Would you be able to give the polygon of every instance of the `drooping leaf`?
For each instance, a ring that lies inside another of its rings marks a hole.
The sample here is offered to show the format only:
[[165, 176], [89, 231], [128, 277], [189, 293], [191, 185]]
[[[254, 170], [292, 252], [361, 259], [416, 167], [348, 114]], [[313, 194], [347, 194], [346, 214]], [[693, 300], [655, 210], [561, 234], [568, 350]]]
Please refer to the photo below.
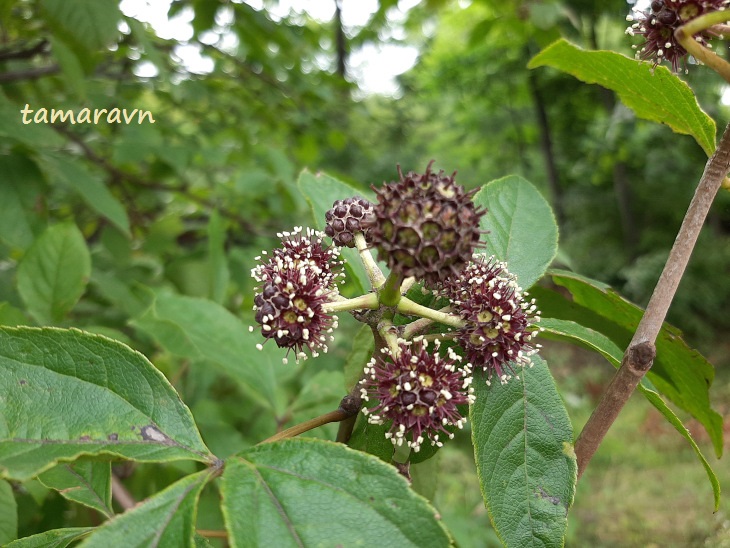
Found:
[[11, 541], [17, 538], [18, 530], [18, 521], [17, 506], [11, 485], [6, 481], [0, 479], [0, 545], [4, 546]]
[[4, 548], [65, 548], [82, 537], [88, 534], [94, 528], [80, 527], [55, 529], [20, 539], [10, 543]]
[[262, 546], [376, 546], [386, 544], [394, 546], [443, 547], [449, 544], [448, 536], [435, 516], [435, 510], [422, 498], [410, 490], [405, 479], [392, 467], [371, 456], [335, 443], [309, 439], [293, 439], [258, 446], [228, 460], [222, 479], [223, 511], [231, 545], [235, 547]]
[[59, 322], [72, 309], [85, 290], [91, 270], [91, 261], [89, 252], [82, 234], [74, 223], [64, 223], [51, 226], [32, 244], [18, 267], [18, 290], [30, 313], [41, 323]]
[[572, 427], [546, 363], [539, 356], [532, 356], [533, 367], [520, 370], [519, 375], [505, 384], [493, 383], [487, 387], [483, 374], [476, 375], [474, 381], [476, 401], [470, 408], [476, 462], [482, 491], [494, 528], [507, 547], [538, 546], [550, 547], [563, 545], [568, 511], [572, 504], [577, 478], [577, 465], [573, 447]]
[[226, 295], [230, 274], [226, 258], [225, 251], [226, 228], [225, 223], [221, 216], [217, 211], [213, 211], [208, 222], [208, 265], [210, 273], [209, 278], [209, 295], [210, 299], [218, 303], [222, 303]]
[[516, 275], [522, 288], [528, 289], [542, 276], [557, 253], [558, 229], [555, 218], [548, 203], [531, 183], [518, 176], [510, 176], [487, 183], [475, 196], [473, 200], [476, 204], [487, 208], [487, 214], [482, 217], [481, 230], [489, 231], [481, 237], [486, 244], [486, 248], [483, 252], [507, 263], [508, 269]]
[[123, 546], [127, 548], [156, 546], [193, 547], [198, 499], [201, 491], [212, 476], [212, 471], [208, 469], [185, 477], [148, 499], [143, 503], [110, 520], [95, 530], [79, 546], [85, 548], [108, 548], [114, 546]]
[[251, 398], [272, 409], [283, 410], [282, 405], [277, 396], [277, 369], [282, 369], [281, 359], [286, 353], [269, 342], [259, 353], [255, 347], [264, 341], [258, 332], [251, 333], [242, 322], [227, 310], [212, 301], [160, 292], [150, 308], [131, 323], [153, 336], [166, 348], [174, 354], [191, 358], [210, 360], [237, 381]]
[[97, 510], [109, 518], [114, 515], [111, 502], [111, 466], [110, 462], [99, 461], [81, 458], [71, 463], [61, 463], [47, 470], [38, 476], [39, 481], [48, 487], [56, 490], [65, 498]]
[[[559, 340], [567, 340], [598, 352], [618, 369], [621, 365], [623, 354], [617, 345], [607, 337], [591, 329], [571, 321], [543, 317], [540, 326], [545, 329], [545, 333]], [[677, 416], [667, 405], [645, 376], [638, 388], [648, 400], [689, 443], [706, 471], [713, 490], [714, 500], [714, 511], [719, 510], [720, 498], [720, 484], [713, 470], [688, 430]]]
[[203, 442], [188, 409], [162, 374], [143, 356], [123, 344], [99, 335], [93, 335], [76, 330], [65, 330], [54, 328], [0, 327], [0, 419], [0, 475], [23, 481], [49, 468], [60, 461], [70, 461], [82, 455], [107, 455], [151, 462], [187, 459], [209, 462], [215, 460]]
[[709, 156], [714, 152], [716, 128], [715, 121], [701, 109], [691, 88], [676, 75], [664, 66], [651, 67], [649, 63], [642, 63], [612, 51], [586, 51], [561, 38], [543, 50], [530, 61], [528, 68], [549, 66], [568, 73], [587, 83], [595, 83], [616, 92], [623, 103], [635, 112], [638, 117], [668, 125], [676, 133], [691, 135]]
[[[323, 230], [325, 225], [325, 212], [332, 208], [333, 202], [355, 196], [361, 196], [372, 202], [375, 198], [373, 192], [356, 189], [324, 173], [313, 174], [305, 169], [299, 176], [298, 187], [311, 206], [315, 227], [319, 230]], [[346, 262], [346, 267], [359, 286], [360, 293], [367, 291], [371, 286], [366, 272], [360, 260], [357, 250], [348, 248], [342, 248], [342, 255]]]
[[49, 153], [45, 153], [41, 158], [41, 164], [50, 182], [57, 181], [77, 193], [89, 207], [107, 219], [128, 237], [130, 236], [129, 220], [123, 205], [112, 193], [107, 187], [104, 182], [87, 170], [81, 163], [70, 160], [62, 156]]
[[[714, 378], [714, 370], [711, 364], [697, 351], [687, 346], [678, 330], [665, 322], [656, 341], [656, 357], [647, 377], [654, 386], [673, 403], [693, 416], [705, 427], [712, 441], [718, 458], [722, 455], [723, 445], [722, 417], [710, 406], [709, 389]], [[574, 300], [568, 306], [552, 305], [558, 308], [554, 313], [543, 306], [543, 300], [538, 301], [542, 309], [547, 316], [575, 321], [607, 336], [622, 349], [627, 347], [643, 314], [642, 309], [626, 300], [605, 285], [569, 272], [555, 271], [551, 273], [554, 282], [569, 290]]]

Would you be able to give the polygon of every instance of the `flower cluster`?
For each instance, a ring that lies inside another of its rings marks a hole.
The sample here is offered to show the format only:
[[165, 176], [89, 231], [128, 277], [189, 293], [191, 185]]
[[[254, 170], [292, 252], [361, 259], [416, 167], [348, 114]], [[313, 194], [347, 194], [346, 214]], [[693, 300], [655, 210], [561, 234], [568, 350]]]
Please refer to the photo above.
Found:
[[460, 415], [457, 405], [473, 403], [474, 399], [470, 366], [458, 363], [463, 359], [448, 347], [446, 358], [439, 355], [440, 341], [435, 341], [433, 350], [428, 348], [428, 343], [422, 336], [409, 341], [399, 340], [399, 352], [394, 356], [390, 349], [383, 349], [382, 355], [376, 356], [365, 367], [365, 376], [361, 383], [361, 396], [365, 402], [373, 398], [379, 401], [376, 407], [362, 409], [371, 424], [382, 424], [386, 421], [393, 421], [386, 437], [399, 446], [405, 443], [417, 453], [427, 437], [432, 445], [441, 446], [440, 434], [452, 439], [454, 434], [445, 428], [451, 426], [462, 428], [466, 420]]
[[373, 209], [373, 204], [361, 197], [353, 197], [343, 200], [334, 201], [332, 208], [326, 212], [325, 217], [326, 224], [325, 229], [325, 234], [332, 238], [334, 244], [351, 248], [355, 246], [354, 239], [355, 232], [363, 232], [367, 238], [370, 226], [374, 220]]
[[[724, 10], [730, 2], [730, 0], [652, 0], [650, 12], [634, 9], [635, 15], [628, 15], [627, 20], [633, 24], [626, 29], [628, 35], [641, 35], [646, 40], [641, 44], [633, 47], [637, 48], [636, 58], [643, 60], [651, 60], [654, 67], [665, 60], [671, 65], [673, 72], [679, 72], [680, 61], [684, 61], [686, 71], [686, 59], [687, 51], [675, 38], [675, 30], [689, 21], [710, 12]], [[710, 47], [709, 40], [715, 35], [712, 31], [708, 30], [695, 35], [694, 39], [704, 47]]]
[[487, 371], [489, 380], [495, 373], [502, 383], [506, 382], [514, 372], [514, 367], [531, 364], [529, 356], [537, 351], [529, 343], [539, 330], [535, 325], [541, 317], [533, 300], [527, 301], [513, 274], [509, 273], [505, 264], [477, 254], [473, 259], [461, 273], [446, 282], [444, 289], [454, 308], [467, 324], [457, 332], [457, 340], [464, 350], [467, 359], [474, 368], [480, 368]]
[[279, 347], [295, 350], [297, 360], [306, 359], [305, 348], [314, 356], [327, 351], [327, 343], [337, 325], [337, 317], [326, 312], [323, 306], [337, 294], [336, 280], [342, 275], [339, 271], [339, 249], [335, 247], [324, 247], [322, 239], [325, 234], [309, 229], [304, 233], [301, 227], [297, 227], [291, 232], [285, 232], [277, 235], [282, 239], [282, 247], [274, 250], [266, 261], [256, 257], [261, 263], [251, 270], [251, 275], [261, 285], [254, 300], [255, 319], [261, 326], [262, 335], [267, 339], [273, 339]]
[[471, 198], [473, 194], [454, 182], [454, 175], [446, 176], [443, 172], [435, 173], [431, 171], [432, 161], [424, 174], [409, 172], [404, 176], [399, 167], [399, 180], [375, 189], [378, 200], [374, 210], [375, 218], [371, 233], [372, 244], [379, 250], [379, 258], [385, 262], [391, 270], [401, 273], [405, 277], [413, 276], [425, 283], [427, 287], [437, 287], [445, 278], [458, 272], [465, 264], [479, 243], [481, 232], [479, 223], [486, 210], [476, 207]]

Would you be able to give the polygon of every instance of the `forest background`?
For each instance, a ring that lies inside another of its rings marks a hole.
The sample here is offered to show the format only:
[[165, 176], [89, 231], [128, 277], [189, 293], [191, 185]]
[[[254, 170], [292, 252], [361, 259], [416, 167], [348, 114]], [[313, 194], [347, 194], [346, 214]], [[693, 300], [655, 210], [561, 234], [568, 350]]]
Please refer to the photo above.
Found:
[[[639, 305], [646, 305], [707, 158], [694, 140], [635, 117], [611, 92], [546, 68], [527, 70], [527, 62], [561, 35], [588, 49], [608, 49], [632, 55], [625, 18], [631, 6], [623, 0], [465, 1], [425, 0], [419, 3], [380, 0], [363, 26], [343, 25], [349, 2], [333, 3], [331, 20], [314, 19], [301, 9], [282, 14], [280, 4], [174, 0], [168, 15], [190, 29], [186, 39], [162, 39], [151, 26], [124, 12], [115, 0], [6, 0], [0, 3], [0, 325], [47, 324], [78, 327], [119, 339], [144, 353], [162, 370], [189, 405], [211, 451], [223, 457], [257, 443], [276, 430], [331, 409], [341, 398], [342, 368], [358, 325], [346, 318], [328, 356], [306, 362], [297, 375], [282, 365], [293, 395], [284, 417], [270, 417], [244, 398], [219, 362], [217, 357], [194, 351], [166, 331], [161, 303], [183, 296], [211, 299], [252, 324], [254, 256], [275, 245], [275, 232], [312, 223], [310, 207], [296, 186], [300, 170], [324, 171], [361, 189], [397, 178], [396, 166], [423, 171], [430, 159], [468, 188], [514, 173], [535, 183], [554, 208], [561, 231], [557, 265], [605, 282]], [[730, 504], [726, 497], [715, 515], [703, 471], [686, 442], [640, 396], [633, 399], [607, 437], [580, 483], [569, 521], [568, 546], [730, 546]], [[711, 401], [723, 416], [730, 412], [730, 191], [720, 191], [668, 317], [718, 369]], [[24, 306], [17, 268], [34, 239], [49, 223], [74, 220], [92, 251], [89, 279], [82, 298], [70, 312], [55, 315]], [[498, 546], [479, 492], [467, 430], [427, 465], [438, 480], [414, 485], [435, 505], [460, 546]], [[545, 340], [544, 351], [578, 432], [614, 370], [592, 354]], [[14, 487], [20, 537], [59, 527], [94, 524], [97, 515], [33, 481]], [[420, 52], [415, 66], [400, 76], [393, 95], [368, 94], [357, 87], [348, 59], [364, 47], [406, 43]], [[150, 110], [156, 124], [23, 124], [19, 112], [26, 103], [33, 108]], [[116, 470], [138, 501], [191, 471], [186, 466], [148, 464]], [[692, 65], [686, 78], [706, 111], [716, 120], [728, 120], [727, 87], [710, 70]], [[222, 529], [215, 489], [209, 485], [200, 500], [199, 528]], [[706, 454], [712, 453], [706, 433], [691, 420], [685, 421]], [[730, 468], [715, 462], [721, 485], [730, 486]], [[192, 54], [209, 60], [200, 71], [187, 62]], [[333, 439], [333, 429], [327, 426], [314, 434]]]

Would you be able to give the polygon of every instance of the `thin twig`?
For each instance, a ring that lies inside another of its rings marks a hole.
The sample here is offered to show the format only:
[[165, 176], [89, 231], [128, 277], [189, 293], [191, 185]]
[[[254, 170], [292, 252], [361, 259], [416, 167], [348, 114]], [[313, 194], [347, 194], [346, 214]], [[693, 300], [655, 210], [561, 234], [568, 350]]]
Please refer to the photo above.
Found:
[[227, 539], [228, 535], [227, 531], [223, 530], [214, 530], [196, 529], [197, 534], [207, 538], [216, 538]]
[[112, 496], [119, 504], [124, 511], [128, 510], [136, 506], [137, 502], [118, 477], [113, 473], [111, 477], [112, 487]]
[[17, 81], [38, 79], [39, 78], [57, 73], [60, 69], [59, 65], [55, 64], [47, 66], [0, 73], [0, 84], [9, 83]]
[[613, 422], [646, 373], [653, 364], [656, 340], [714, 198], [730, 168], [730, 123], [726, 128], [715, 152], [707, 163], [664, 268], [643, 316], [627, 349], [620, 367], [576, 441], [575, 448], [578, 464], [578, 477], [580, 478]]

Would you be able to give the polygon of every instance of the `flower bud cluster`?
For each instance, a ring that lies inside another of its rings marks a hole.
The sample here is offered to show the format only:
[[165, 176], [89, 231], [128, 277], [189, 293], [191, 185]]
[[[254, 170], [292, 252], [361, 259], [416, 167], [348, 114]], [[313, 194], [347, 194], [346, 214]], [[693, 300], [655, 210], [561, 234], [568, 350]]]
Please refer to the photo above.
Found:
[[255, 321], [261, 325], [261, 333], [267, 339], [273, 339], [279, 347], [295, 350], [297, 360], [306, 359], [305, 347], [315, 357], [321, 352], [327, 352], [332, 331], [337, 327], [337, 317], [326, 312], [323, 306], [337, 294], [336, 280], [342, 275], [338, 267], [342, 264], [339, 260], [339, 249], [335, 247], [324, 247], [322, 238], [325, 234], [308, 229], [304, 233], [301, 227], [297, 227], [291, 232], [285, 232], [277, 235], [282, 239], [282, 247], [274, 250], [268, 260], [257, 257], [261, 263], [251, 270], [251, 275], [261, 285], [254, 301]]

